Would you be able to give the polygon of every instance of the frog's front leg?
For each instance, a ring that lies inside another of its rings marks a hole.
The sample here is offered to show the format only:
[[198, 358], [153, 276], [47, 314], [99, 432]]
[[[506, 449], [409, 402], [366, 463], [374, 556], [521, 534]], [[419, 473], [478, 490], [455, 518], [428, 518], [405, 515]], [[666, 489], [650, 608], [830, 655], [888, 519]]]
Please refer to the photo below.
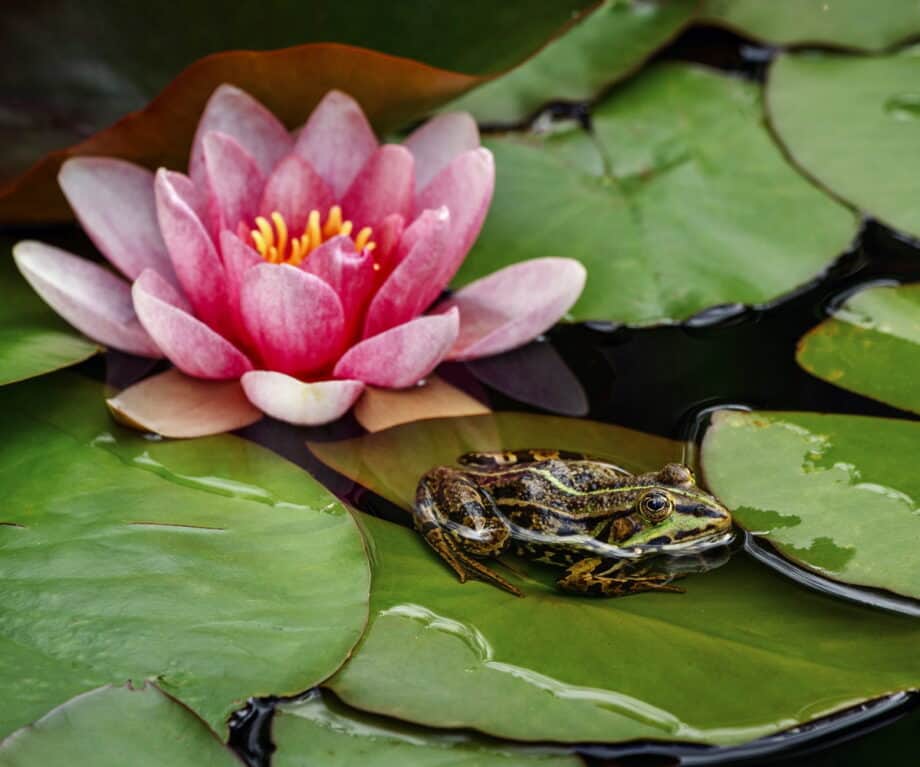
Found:
[[611, 560], [594, 557], [580, 560], [572, 564], [557, 582], [558, 587], [567, 591], [589, 595], [614, 597], [631, 595], [648, 591], [661, 591], [683, 593], [684, 590], [670, 583], [675, 575], [653, 570], [649, 565], [627, 559], [619, 560]]
[[476, 559], [497, 556], [507, 549], [510, 541], [510, 532], [504, 518], [497, 512], [490, 496], [464, 473], [445, 467], [438, 467], [423, 476], [418, 486], [413, 514], [415, 526], [429, 544], [457, 574], [462, 583], [471, 576], [489, 582], [518, 596], [523, 596], [519, 590]]

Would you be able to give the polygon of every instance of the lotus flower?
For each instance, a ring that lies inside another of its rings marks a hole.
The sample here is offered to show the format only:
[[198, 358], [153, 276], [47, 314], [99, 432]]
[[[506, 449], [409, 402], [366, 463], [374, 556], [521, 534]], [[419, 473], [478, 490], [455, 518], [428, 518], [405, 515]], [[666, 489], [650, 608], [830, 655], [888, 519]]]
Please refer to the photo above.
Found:
[[155, 173], [119, 159], [82, 157], [66, 161], [58, 181], [82, 225], [99, 250], [128, 281], [103, 266], [39, 242], [19, 242], [13, 252], [20, 271], [47, 303], [79, 330], [103, 344], [133, 354], [167, 358], [185, 374], [203, 379], [240, 379], [247, 398], [262, 412], [295, 424], [314, 425], [340, 418], [368, 385], [393, 388], [412, 387], [445, 359], [460, 360], [495, 354], [527, 342], [551, 326], [574, 303], [584, 284], [584, 268], [570, 259], [544, 258], [514, 265], [470, 285], [431, 308], [455, 274], [478, 234], [490, 204], [494, 183], [493, 157], [480, 143], [475, 121], [465, 113], [440, 115], [420, 127], [401, 145], [379, 144], [358, 103], [342, 92], [330, 91], [293, 136], [265, 107], [237, 88], [223, 84], [209, 99], [194, 138], [187, 175], [162, 168]]

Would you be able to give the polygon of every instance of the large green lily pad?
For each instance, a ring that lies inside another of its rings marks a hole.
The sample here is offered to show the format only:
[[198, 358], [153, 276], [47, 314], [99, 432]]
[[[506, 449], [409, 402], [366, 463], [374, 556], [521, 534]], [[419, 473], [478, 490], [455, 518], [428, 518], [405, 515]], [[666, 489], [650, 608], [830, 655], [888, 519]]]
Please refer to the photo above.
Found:
[[510, 136], [486, 142], [495, 154], [497, 174], [495, 195], [484, 229], [458, 275], [458, 285], [483, 276], [504, 265], [549, 254], [578, 258], [588, 269], [587, 285], [572, 313], [575, 320], [609, 320], [638, 324], [684, 319], [710, 306], [725, 303], [763, 304], [812, 279], [848, 246], [858, 227], [854, 214], [824, 194], [788, 165], [763, 125], [758, 86], [691, 65], [665, 63], [654, 67], [622, 88], [596, 109], [592, 118], [598, 145], [577, 129], [544, 139], [527, 136]]
[[920, 560], [917, 543], [920, 532], [920, 476], [916, 469], [920, 438], [920, 422], [858, 416], [809, 413], [724, 411], [717, 413], [704, 441], [702, 458], [708, 485], [732, 509], [738, 524], [771, 542], [785, 557], [820, 574], [847, 583], [884, 589], [920, 599]]
[[535, 56], [507, 74], [482, 86], [449, 105], [448, 109], [469, 110], [482, 124], [515, 124], [534, 114], [541, 106], [554, 101], [576, 102], [592, 100], [604, 88], [633, 72], [657, 49], [674, 37], [691, 19], [698, 4], [696, 0], [609, 0], [576, 27], [550, 44]]
[[0, 714], [0, 734], [22, 726], [77, 694], [104, 684], [156, 678], [163, 689], [194, 709], [218, 731], [228, 714], [251, 694], [296, 694], [326, 678], [343, 662], [362, 631], [367, 615], [369, 572], [360, 535], [350, 514], [325, 490], [301, 470], [252, 443], [228, 436], [182, 442], [152, 441], [116, 426], [105, 413], [102, 386], [65, 373], [0, 390], [0, 477], [5, 495], [0, 521], [0, 657], [0, 685], [11, 702]]
[[[375, 563], [370, 628], [349, 663], [328, 684], [350, 706], [436, 727], [470, 727], [504, 738], [571, 742], [649, 739], [731, 745], [765, 735], [875, 696], [920, 685], [920, 663], [915, 654], [920, 625], [904, 616], [878, 613], [801, 588], [741, 554], [720, 569], [682, 580], [687, 594], [643, 594], [615, 600], [593, 600], [560, 593], [551, 584], [559, 571], [513, 560], [497, 567], [527, 595], [521, 600], [480, 581], [461, 584], [413, 530], [362, 515]], [[637, 472], [681, 457], [678, 443], [579, 419], [500, 413], [493, 416], [418, 422], [343, 443], [311, 446], [324, 461], [407, 509], [417, 480], [432, 465], [451, 462], [462, 450], [536, 445], [595, 452]]]
[[8, 252], [12, 244], [9, 238], [1, 238], [0, 243], [0, 385], [11, 383], [47, 373], [83, 361], [99, 351], [99, 347], [82, 337], [61, 320], [35, 293], [16, 270]]
[[701, 12], [702, 20], [708, 23], [723, 24], [744, 34], [772, 44], [787, 45], [813, 44], [872, 51], [885, 49], [901, 41], [920, 34], [920, 6], [913, 0], [872, 0], [871, 4], [862, 0], [732, 0], [704, 0]]
[[59, 706], [37, 722], [16, 732], [0, 744], [0, 767], [122, 767], [129, 763], [134, 767], [242, 767], [242, 763], [193, 712], [151, 685], [137, 687], [104, 687], [81, 695]]
[[278, 749], [271, 759], [274, 767], [339, 767], [357, 765], [372, 767], [489, 767], [578, 767], [583, 764], [577, 757], [535, 748], [503, 744], [473, 735], [436, 731], [371, 715], [351, 709], [332, 699], [325, 699], [315, 694], [304, 701], [279, 705], [272, 720], [272, 739]]
[[797, 360], [808, 372], [833, 384], [915, 413], [920, 412], [920, 284], [868, 288], [848, 298], [832, 317], [814, 328], [799, 341]]
[[920, 171], [920, 49], [914, 48], [893, 55], [877, 57], [807, 54], [780, 56], [771, 67], [767, 89], [767, 107], [774, 129], [794, 161], [832, 192], [885, 223], [920, 238], [920, 212], [916, 180]]

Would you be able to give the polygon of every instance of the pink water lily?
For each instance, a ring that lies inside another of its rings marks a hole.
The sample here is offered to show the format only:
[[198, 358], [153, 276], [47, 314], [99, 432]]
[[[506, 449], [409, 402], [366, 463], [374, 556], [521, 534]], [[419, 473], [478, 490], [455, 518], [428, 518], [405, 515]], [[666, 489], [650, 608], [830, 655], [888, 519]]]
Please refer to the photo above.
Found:
[[59, 174], [60, 185], [89, 237], [126, 280], [102, 266], [40, 242], [19, 242], [13, 252], [20, 271], [47, 303], [82, 332], [105, 345], [137, 355], [168, 358], [182, 373], [202, 379], [239, 379], [249, 401], [264, 413], [292, 423], [310, 425], [333, 421], [349, 409], [367, 385], [399, 389], [417, 384], [444, 359], [467, 359], [496, 354], [529, 341], [555, 323], [577, 299], [586, 278], [582, 265], [569, 259], [547, 257], [512, 266], [472, 284], [432, 307], [457, 271], [479, 233], [491, 201], [494, 184], [493, 157], [480, 143], [476, 124], [467, 113], [442, 114], [420, 127], [401, 145], [379, 144], [359, 105], [346, 94], [331, 90], [293, 136], [268, 109], [235, 87], [223, 85], [210, 98], [195, 134], [187, 175], [162, 168], [155, 173], [118, 159], [81, 157], [66, 161]]

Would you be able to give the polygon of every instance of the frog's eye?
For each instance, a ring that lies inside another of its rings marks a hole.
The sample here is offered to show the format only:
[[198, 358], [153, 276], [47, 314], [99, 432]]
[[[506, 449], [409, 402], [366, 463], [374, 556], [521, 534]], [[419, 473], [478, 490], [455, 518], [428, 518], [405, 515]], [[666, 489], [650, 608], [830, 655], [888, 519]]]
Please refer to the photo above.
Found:
[[669, 495], [660, 491], [650, 491], [641, 498], [639, 504], [640, 513], [651, 523], [659, 523], [666, 519], [671, 513], [673, 509], [673, 503]]

